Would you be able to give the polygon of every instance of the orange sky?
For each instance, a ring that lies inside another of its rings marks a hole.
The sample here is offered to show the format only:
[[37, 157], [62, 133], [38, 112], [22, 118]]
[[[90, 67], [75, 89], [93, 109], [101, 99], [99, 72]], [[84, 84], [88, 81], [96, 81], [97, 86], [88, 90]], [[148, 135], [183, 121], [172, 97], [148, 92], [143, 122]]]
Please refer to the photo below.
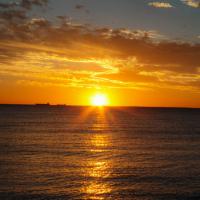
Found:
[[0, 103], [17, 104], [49, 103], [54, 104], [85, 105], [90, 104], [91, 96], [99, 92], [104, 93], [108, 96], [110, 105], [127, 106], [149, 106], [200, 107], [200, 47], [199, 43], [188, 43], [183, 41], [165, 40], [161, 40], [159, 34], [155, 31], [148, 31], [134, 30], [126, 28], [116, 29], [109, 27], [97, 27], [81, 24], [69, 22], [66, 18], [60, 17], [59, 21], [56, 25], [43, 18], [32, 18], [28, 17], [19, 10], [13, 13], [13, 7], [8, 15], [3, 15], [3, 23], [4, 31], [1, 29], [0, 36]]

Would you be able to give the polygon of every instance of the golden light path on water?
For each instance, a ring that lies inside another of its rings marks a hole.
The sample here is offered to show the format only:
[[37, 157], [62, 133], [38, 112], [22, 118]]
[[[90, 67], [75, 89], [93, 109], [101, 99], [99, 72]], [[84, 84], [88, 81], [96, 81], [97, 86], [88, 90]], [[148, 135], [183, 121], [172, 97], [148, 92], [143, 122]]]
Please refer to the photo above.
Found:
[[108, 147], [111, 145], [110, 136], [106, 131], [105, 133], [105, 131], [108, 126], [106, 119], [105, 112], [104, 114], [105, 111], [103, 107], [100, 108], [94, 108], [93, 112], [95, 112], [96, 118], [95, 122], [93, 123], [92, 128], [93, 129], [95, 133], [89, 134], [88, 136], [89, 138], [85, 141], [90, 144], [86, 144], [90, 147], [88, 150], [92, 155], [92, 156], [93, 157], [86, 161], [86, 167], [87, 165], [85, 172], [84, 172], [86, 177], [90, 177], [88, 181], [87, 179], [83, 188], [83, 191], [86, 195], [85, 199], [106, 199], [104, 195], [111, 193], [112, 189], [111, 185], [104, 179], [109, 178], [111, 172], [112, 166], [112, 162], [106, 157], [109, 153]]

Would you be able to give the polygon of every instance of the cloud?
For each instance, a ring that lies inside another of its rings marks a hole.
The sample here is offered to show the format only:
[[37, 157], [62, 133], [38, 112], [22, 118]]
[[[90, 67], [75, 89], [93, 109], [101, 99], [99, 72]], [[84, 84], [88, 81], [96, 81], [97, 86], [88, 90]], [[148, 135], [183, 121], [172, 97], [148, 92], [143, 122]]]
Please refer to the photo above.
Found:
[[10, 9], [12, 10], [8, 10], [2, 11], [0, 12], [0, 16], [2, 20], [7, 20], [9, 23], [9, 21], [12, 22], [15, 20], [15, 21], [20, 20], [25, 20], [27, 18], [26, 13], [24, 10], [16, 10]]
[[[53, 84], [67, 87], [102, 87], [125, 88], [139, 89], [172, 88], [178, 88], [196, 91], [200, 89], [200, 78], [199, 74], [200, 64], [200, 45], [196, 44], [182, 43], [169, 40], [155, 30], [143, 31], [145, 30], [132, 30], [124, 28], [118, 29], [114, 29], [107, 27], [92, 27], [88, 25], [74, 23], [68, 18], [64, 16], [59, 16], [56, 25], [43, 17], [38, 16], [30, 17], [27, 12], [30, 7], [24, 8], [21, 3], [20, 9], [14, 5], [7, 4], [1, 7], [0, 44], [0, 77], [5, 79], [10, 77], [17, 82], [44, 83]], [[44, 1], [31, 1], [33, 5], [37, 5], [42, 6]]]
[[191, 7], [196, 8], [200, 8], [200, 1], [198, 0], [181, 0], [183, 3]]
[[16, 2], [0, 3], [0, 8], [6, 9], [17, 8], [17, 9], [22, 8], [29, 10], [32, 9], [33, 6], [43, 6], [47, 5], [48, 1], [49, 0], [21, 0], [17, 2]]
[[2, 25], [4, 25], [8, 26], [8, 25], [17, 27], [17, 25], [20, 26], [24, 25], [25, 20], [28, 20], [30, 17], [28, 13], [28, 11], [32, 9], [33, 6], [43, 7], [43, 6], [47, 5], [48, 1], [49, 0], [22, 0], [18, 2], [16, 2], [0, 3], [0, 17]]
[[19, 5], [24, 8], [29, 10], [33, 7], [31, 6], [43, 6], [47, 5], [48, 1], [49, 0], [21, 0], [20, 4]]
[[173, 7], [170, 3], [162, 2], [151, 2], [147, 5], [157, 8], [173, 8]]
[[77, 4], [76, 6], [75, 4], [75, 9], [77, 10], [81, 10], [85, 12], [87, 14], [91, 13], [90, 12], [85, 6], [81, 4]]
[[0, 3], [0, 8], [9, 9], [7, 8], [12, 8], [17, 6], [17, 3], [13, 2], [8, 2], [10, 3]]
[[75, 9], [79, 10], [84, 9], [84, 5], [78, 4], [75, 6]]
[[146, 31], [142, 30], [133, 30], [124, 28], [116, 29], [103, 28], [99, 28], [94, 31], [102, 36], [103, 36], [108, 39], [116, 36], [120, 36], [127, 39], [140, 39], [142, 38], [147, 40], [149, 39], [155, 41], [164, 40], [162, 39], [167, 39], [166, 37], [158, 33], [157, 31], [153, 30]]

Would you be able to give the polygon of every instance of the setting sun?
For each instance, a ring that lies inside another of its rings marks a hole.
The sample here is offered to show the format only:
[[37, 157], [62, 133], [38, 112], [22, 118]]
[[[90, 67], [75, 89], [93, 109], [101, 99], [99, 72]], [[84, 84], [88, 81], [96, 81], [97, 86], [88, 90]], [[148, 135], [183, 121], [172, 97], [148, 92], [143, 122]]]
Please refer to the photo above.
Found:
[[97, 94], [93, 96], [91, 100], [91, 104], [94, 106], [106, 106], [108, 104], [108, 100], [106, 95], [104, 94]]

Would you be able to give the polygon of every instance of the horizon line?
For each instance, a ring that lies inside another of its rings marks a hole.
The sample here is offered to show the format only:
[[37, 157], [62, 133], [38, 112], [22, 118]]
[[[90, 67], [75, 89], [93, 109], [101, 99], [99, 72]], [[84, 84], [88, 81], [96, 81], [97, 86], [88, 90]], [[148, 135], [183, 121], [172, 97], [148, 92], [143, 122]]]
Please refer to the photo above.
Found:
[[[18, 104], [10, 103], [0, 103], [0, 106], [35, 106], [37, 107], [41, 106], [42, 108], [42, 106], [51, 107], [57, 107], [55, 106], [60, 107], [58, 106], [63, 107], [97, 107], [99, 106], [87, 105], [80, 105], [64, 104], [58, 104], [42, 103], [28, 104], [18, 103], [20, 104], [16, 103]], [[114, 108], [118, 107], [131, 108], [155, 108], [160, 109], [158, 108], [169, 109], [200, 109], [200, 107], [180, 106], [182, 107], [170, 106], [145, 106], [129, 105], [107, 105], [102, 107], [109, 107]]]

